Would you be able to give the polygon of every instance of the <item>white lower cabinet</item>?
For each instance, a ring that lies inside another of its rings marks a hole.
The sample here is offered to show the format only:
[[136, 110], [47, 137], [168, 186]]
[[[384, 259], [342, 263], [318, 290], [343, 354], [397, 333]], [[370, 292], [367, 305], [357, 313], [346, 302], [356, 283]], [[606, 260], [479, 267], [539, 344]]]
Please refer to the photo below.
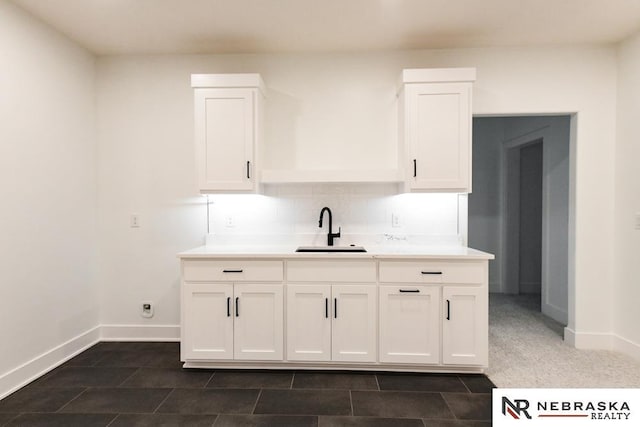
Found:
[[287, 285], [287, 359], [298, 361], [331, 361], [331, 310], [330, 306], [331, 296], [331, 285]]
[[287, 360], [295, 361], [376, 362], [376, 329], [377, 313], [376, 306], [377, 286], [349, 284], [341, 285], [315, 284], [289, 284], [287, 291]]
[[233, 359], [233, 320], [231, 312], [231, 302], [233, 298], [233, 284], [210, 284], [183, 284], [183, 313], [182, 344], [184, 356], [188, 359], [204, 360], [219, 359]]
[[241, 360], [283, 360], [283, 286], [279, 284], [236, 284], [204, 283], [192, 284], [186, 283], [184, 287], [184, 323], [183, 334], [184, 358], [194, 360], [236, 359]]
[[488, 362], [488, 297], [486, 287], [472, 286], [444, 286], [442, 299], [443, 303], [442, 351], [443, 358], [441, 363], [449, 365], [479, 365], [486, 366]]
[[334, 307], [332, 327], [332, 360], [347, 362], [376, 362], [376, 350], [377, 292], [377, 285], [350, 285], [332, 285], [332, 292]]
[[209, 368], [225, 367], [282, 368], [390, 369], [404, 371], [439, 371], [482, 372], [488, 363], [488, 260], [418, 259], [395, 257], [379, 260], [367, 258], [327, 258], [257, 259], [201, 257], [183, 259], [181, 356], [186, 367]]
[[440, 286], [413, 285], [397, 286], [381, 285], [379, 289], [380, 355], [380, 361], [390, 363], [405, 363], [438, 364], [440, 360]]

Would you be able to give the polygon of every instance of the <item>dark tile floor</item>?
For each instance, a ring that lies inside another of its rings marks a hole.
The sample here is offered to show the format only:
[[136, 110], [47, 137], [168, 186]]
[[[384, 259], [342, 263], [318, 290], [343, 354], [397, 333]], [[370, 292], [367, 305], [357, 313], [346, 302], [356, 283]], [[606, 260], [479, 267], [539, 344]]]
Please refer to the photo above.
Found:
[[101, 342], [25, 387], [0, 401], [0, 426], [316, 426], [473, 427], [491, 425], [491, 389], [495, 386], [483, 375], [402, 374], [361, 372], [186, 370], [181, 368], [178, 343], [140, 343]]

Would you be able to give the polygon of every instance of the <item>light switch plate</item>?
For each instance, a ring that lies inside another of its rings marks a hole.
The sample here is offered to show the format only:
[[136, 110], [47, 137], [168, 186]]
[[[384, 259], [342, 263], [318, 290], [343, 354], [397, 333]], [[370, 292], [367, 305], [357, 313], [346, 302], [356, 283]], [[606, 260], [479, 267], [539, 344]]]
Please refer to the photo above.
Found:
[[140, 226], [140, 220], [139, 215], [134, 213], [135, 214], [131, 214], [130, 219], [130, 227], [133, 228], [139, 228]]
[[396, 213], [392, 213], [392, 227], [397, 228], [401, 227], [401, 223], [400, 216]]

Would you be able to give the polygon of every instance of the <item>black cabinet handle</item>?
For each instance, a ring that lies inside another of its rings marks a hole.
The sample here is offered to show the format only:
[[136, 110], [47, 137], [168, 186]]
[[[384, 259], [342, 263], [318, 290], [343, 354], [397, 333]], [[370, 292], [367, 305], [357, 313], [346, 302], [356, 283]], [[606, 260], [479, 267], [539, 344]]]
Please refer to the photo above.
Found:
[[239, 317], [239, 297], [236, 297], [235, 300], [235, 316], [238, 317]]
[[450, 320], [450, 300], [447, 299], [446, 301], [447, 303], [447, 313], [446, 320]]
[[421, 274], [426, 275], [441, 275], [443, 274], [442, 271], [421, 271]]
[[250, 179], [250, 161], [247, 161], [246, 164], [246, 169], [247, 179]]
[[224, 268], [223, 273], [242, 273], [243, 271], [243, 269], [225, 269]]
[[334, 298], [334, 318], [337, 318], [337, 298]]
[[328, 303], [329, 305], [328, 298], [325, 298], [325, 318], [328, 318], [329, 316], [329, 308]]
[[227, 297], [227, 317], [230, 317], [231, 316], [230, 309], [230, 303], [231, 297]]
[[399, 289], [399, 292], [402, 293], [420, 293], [420, 290], [418, 289]]
[[417, 160], [415, 159], [413, 159], [413, 177], [417, 177]]

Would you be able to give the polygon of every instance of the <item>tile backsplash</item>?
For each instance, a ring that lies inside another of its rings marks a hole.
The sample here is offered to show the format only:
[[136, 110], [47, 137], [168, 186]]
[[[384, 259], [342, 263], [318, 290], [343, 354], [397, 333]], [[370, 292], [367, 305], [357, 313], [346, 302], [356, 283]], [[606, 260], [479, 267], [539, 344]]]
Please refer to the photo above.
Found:
[[432, 241], [438, 243], [445, 241], [458, 243], [466, 241], [466, 196], [455, 194], [398, 194], [396, 184], [292, 184], [288, 185], [269, 185], [265, 187], [263, 195], [239, 195], [235, 194], [209, 195], [209, 233], [223, 241], [229, 241], [235, 237], [243, 240], [250, 235], [256, 238], [275, 236], [309, 236], [314, 244], [320, 244], [328, 229], [327, 216], [322, 229], [317, 226], [321, 209], [326, 206], [332, 210], [334, 233], [341, 226], [343, 237], [340, 243], [346, 244], [349, 235], [368, 236], [382, 236], [387, 241], [419, 240], [423, 243]]

